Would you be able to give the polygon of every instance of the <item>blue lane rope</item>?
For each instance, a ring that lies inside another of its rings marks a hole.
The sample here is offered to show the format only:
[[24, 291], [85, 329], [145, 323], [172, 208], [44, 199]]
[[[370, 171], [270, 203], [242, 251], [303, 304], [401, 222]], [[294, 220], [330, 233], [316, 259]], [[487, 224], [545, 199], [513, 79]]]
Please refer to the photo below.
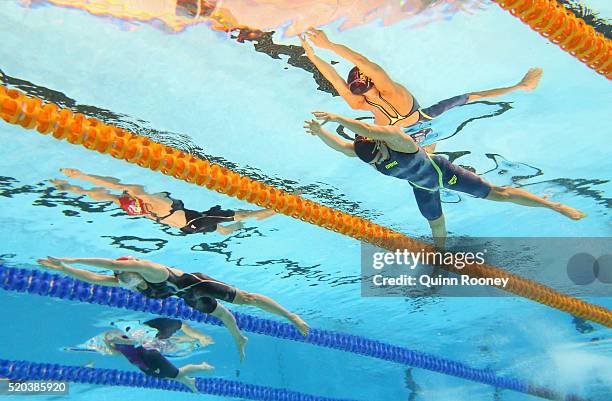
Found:
[[[191, 392], [186, 386], [174, 380], [161, 379], [146, 375], [141, 373], [111, 369], [105, 369], [32, 362], [28, 361], [0, 359], [0, 377], [15, 380], [39, 380], [60, 381], [111, 386], [122, 386], [184, 392]], [[345, 399], [339, 399], [316, 396], [283, 389], [250, 384], [229, 380], [213, 378], [196, 378], [196, 386], [201, 393], [227, 397], [237, 397], [250, 400], [273, 401], [352, 401]]]
[[[367, 356], [440, 373], [493, 386], [497, 388], [511, 390], [551, 400], [572, 401], [584, 401], [585, 399], [572, 394], [564, 395], [558, 392], [510, 377], [498, 376], [493, 370], [473, 368], [463, 363], [438, 357], [433, 355], [358, 336], [325, 330], [311, 329], [309, 335], [304, 337], [290, 324], [260, 318], [232, 311], [240, 328], [246, 331], [297, 341]], [[221, 322], [212, 316], [202, 313], [186, 305], [182, 299], [176, 298], [156, 299], [146, 298], [142, 294], [121, 288], [95, 285], [44, 271], [13, 268], [0, 265], [0, 288], [8, 291], [25, 292], [38, 295], [121, 308], [169, 317], [222, 326]]]

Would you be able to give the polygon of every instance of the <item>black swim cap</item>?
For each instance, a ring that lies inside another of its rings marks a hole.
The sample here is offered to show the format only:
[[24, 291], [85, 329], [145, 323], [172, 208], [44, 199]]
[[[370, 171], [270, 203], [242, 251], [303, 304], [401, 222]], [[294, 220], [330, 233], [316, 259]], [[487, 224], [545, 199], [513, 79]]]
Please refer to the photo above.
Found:
[[377, 151], [376, 146], [376, 142], [372, 140], [363, 137], [357, 136], [354, 141], [354, 150], [357, 156], [364, 162], [369, 163], [376, 157]]
[[362, 95], [374, 86], [372, 80], [367, 76], [362, 73], [359, 68], [355, 66], [350, 71], [347, 78], [347, 82], [349, 89], [353, 94], [358, 95]]

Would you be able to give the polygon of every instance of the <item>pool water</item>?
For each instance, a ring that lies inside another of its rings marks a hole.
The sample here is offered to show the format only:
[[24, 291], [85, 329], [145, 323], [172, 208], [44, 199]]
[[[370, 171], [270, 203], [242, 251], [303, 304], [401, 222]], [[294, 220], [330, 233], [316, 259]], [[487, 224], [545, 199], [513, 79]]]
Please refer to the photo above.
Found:
[[[186, 236], [143, 218], [128, 217], [112, 204], [57, 191], [48, 179], [64, 178], [58, 169], [68, 167], [144, 185], [149, 193], [167, 191], [193, 209], [204, 210], [217, 204], [236, 209], [252, 209], [251, 205], [120, 161], [2, 123], [0, 127], [0, 193], [3, 248], [0, 257], [7, 266], [37, 269], [36, 259], [47, 256], [114, 257], [129, 254], [193, 272], [200, 271], [243, 289], [268, 295], [304, 318], [313, 327], [359, 335], [418, 350], [602, 401], [612, 395], [612, 347], [588, 346], [592, 339], [608, 339], [612, 331], [594, 323], [576, 323], [571, 316], [521, 298], [374, 298], [360, 296], [360, 242], [281, 215], [259, 222], [248, 221], [244, 229], [230, 236], [215, 234]], [[425, 240], [430, 228], [419, 214], [409, 186], [397, 180], [383, 178], [353, 160], [331, 152], [301, 128], [314, 109], [358, 117], [368, 114], [353, 110], [316, 83], [311, 73], [288, 61], [288, 54], [273, 58], [253, 41], [239, 42], [201, 23], [174, 34], [155, 24], [129, 24], [121, 20], [97, 17], [81, 10], [38, 4], [28, 7], [17, 1], [0, 1], [0, 66], [4, 83], [84, 113], [200, 155], [281, 188], [302, 191], [304, 196]], [[450, 134], [438, 143], [437, 151], [454, 156], [457, 164], [468, 166], [496, 185], [514, 185], [583, 210], [589, 216], [577, 223], [546, 210], [488, 202], [452, 193], [443, 194], [447, 226], [452, 237], [609, 237], [612, 233], [609, 147], [612, 97], [608, 82], [490, 2], [466, 12], [451, 12], [443, 18], [412, 17], [386, 27], [374, 22], [339, 31], [340, 20], [324, 27], [330, 38], [359, 51], [380, 64], [425, 106], [457, 94], [513, 84], [532, 66], [545, 69], [540, 86], [532, 93], [519, 92], [452, 110], [444, 121]], [[216, 342], [204, 352], [175, 361], [180, 364], [205, 360], [216, 367], [213, 376], [336, 398], [363, 400], [527, 400], [533, 397], [422, 370], [305, 344], [249, 333], [246, 362], [240, 363], [230, 336], [220, 327], [202, 326]], [[124, 359], [62, 351], [63, 347], [77, 345], [106, 329], [105, 323], [120, 318], [145, 319], [146, 315], [72, 302], [2, 292], [1, 358], [80, 365], [133, 370]], [[150, 399], [194, 399], [191, 394], [74, 384], [68, 398], [78, 400]], [[330, 52], [318, 53], [344, 74], [352, 66]], [[279, 32], [272, 37], [275, 44], [300, 46], [297, 39]], [[612, 296], [587, 299], [599, 305], [612, 308]], [[606, 2], [591, 3], [604, 17], [611, 14]], [[242, 306], [241, 310], [261, 317], [268, 315]]]

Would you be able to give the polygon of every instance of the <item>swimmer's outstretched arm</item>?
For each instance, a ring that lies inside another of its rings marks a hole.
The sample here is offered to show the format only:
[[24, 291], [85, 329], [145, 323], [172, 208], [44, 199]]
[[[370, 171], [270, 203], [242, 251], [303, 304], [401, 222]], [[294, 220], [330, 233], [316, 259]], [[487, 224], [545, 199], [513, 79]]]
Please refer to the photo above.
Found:
[[329, 40], [324, 32], [320, 30], [312, 29], [304, 33], [316, 46], [330, 50], [354, 64], [361, 70], [361, 72], [371, 78], [380, 92], [384, 93], [393, 91], [398, 89], [399, 85], [394, 82], [387, 74], [384, 69], [361, 54], [344, 45], [334, 43]]
[[311, 46], [305, 39], [303, 35], [300, 35], [300, 39], [306, 55], [324, 77], [326, 78], [349, 105], [352, 109], [359, 109], [363, 108], [364, 102], [363, 96], [354, 95], [350, 91], [346, 82], [331, 65], [327, 63], [317, 56], [315, 54]]
[[371, 139], [384, 141], [396, 150], [411, 153], [418, 150], [418, 146], [410, 136], [405, 134], [400, 128], [392, 126], [381, 126], [369, 124], [361, 121], [326, 112], [313, 112], [314, 117], [325, 122], [330, 121], [338, 123], [342, 125], [356, 134]]
[[116, 277], [112, 276], [104, 275], [72, 267], [56, 259], [47, 258], [49, 259], [39, 259], [38, 263], [44, 267], [50, 269], [60, 272], [68, 276], [87, 283], [108, 286], [118, 287], [119, 283]]
[[524, 76], [520, 82], [512, 86], [476, 92], [469, 93], [467, 103], [482, 99], [497, 97], [519, 90], [532, 91], [537, 87], [544, 71], [540, 68], [531, 68]]
[[80, 264], [99, 268], [112, 270], [116, 272], [131, 272], [138, 273], [146, 279], [156, 282], [162, 281], [166, 279], [168, 275], [167, 270], [161, 265], [146, 260], [134, 259], [119, 260], [107, 258], [69, 258], [63, 257], [61, 258], [49, 257], [50, 260], [60, 262]]
[[117, 271], [132, 271], [134, 272], [142, 270], [141, 264], [137, 262], [133, 262], [130, 260], [120, 261], [108, 258], [83, 258], [61, 257], [49, 257], [50, 260], [68, 263], [73, 263]]
[[110, 189], [113, 189], [123, 191], [127, 191], [134, 194], [146, 194], [143, 186], [139, 185], [123, 184], [117, 179], [113, 177], [107, 177], [84, 173], [77, 169], [67, 168], [63, 168], [59, 170], [69, 177], [90, 182], [96, 185], [100, 185]]
[[343, 140], [332, 134], [328, 131], [322, 128], [321, 124], [314, 120], [306, 121], [304, 127], [309, 134], [319, 137], [327, 146], [349, 157], [355, 157], [357, 156], [354, 150], [353, 143]]

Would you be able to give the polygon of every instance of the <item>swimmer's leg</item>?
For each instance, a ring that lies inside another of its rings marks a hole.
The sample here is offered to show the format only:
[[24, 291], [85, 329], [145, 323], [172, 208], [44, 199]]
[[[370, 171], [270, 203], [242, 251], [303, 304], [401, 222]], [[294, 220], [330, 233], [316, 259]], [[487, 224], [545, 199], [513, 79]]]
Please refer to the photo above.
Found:
[[66, 181], [57, 179], [54, 179], [49, 181], [56, 186], [59, 191], [70, 192], [81, 195], [85, 195], [91, 197], [92, 199], [104, 201], [111, 201], [117, 203], [119, 202], [118, 197], [106, 189], [100, 187], [89, 189], [85, 189], [79, 186], [70, 184]]
[[574, 220], [579, 220], [587, 216], [586, 214], [578, 210], [557, 202], [552, 202], [544, 198], [538, 196], [520, 188], [491, 186], [491, 190], [485, 199], [501, 202], [509, 202], [530, 207], [544, 207], [555, 211], [565, 216]]
[[467, 102], [470, 102], [486, 98], [491, 98], [500, 96], [519, 90], [532, 91], [537, 87], [544, 71], [540, 68], [531, 68], [524, 76], [521, 81], [513, 86], [469, 93]]
[[250, 219], [264, 220], [276, 214], [275, 210], [267, 209], [262, 209], [258, 210], [236, 210], [234, 216], [234, 221], [240, 221]]
[[248, 340], [240, 331], [240, 329], [238, 328], [236, 320], [229, 310], [228, 310], [220, 304], [217, 304], [214, 310], [210, 314], [216, 317], [222, 321], [222, 322], [230, 332], [235, 342], [239, 352], [241, 361], [245, 360], [245, 347]]
[[439, 191], [429, 191], [421, 188], [413, 187], [414, 196], [418, 207], [423, 217], [427, 219], [431, 229], [433, 241], [437, 249], [441, 250], [445, 249], [445, 245], [447, 234], [446, 228]]
[[270, 298], [267, 297], [260, 294], [250, 293], [237, 289], [236, 290], [236, 295], [232, 303], [234, 304], [254, 306], [265, 311], [285, 318], [291, 322], [302, 335], [307, 336], [309, 332], [309, 327], [299, 316], [288, 311], [279, 304]]
[[194, 393], [198, 392], [197, 388], [195, 384], [195, 378], [188, 376], [191, 374], [203, 371], [211, 372], [214, 368], [210, 365], [204, 362], [200, 364], [189, 364], [179, 368], [179, 372], [175, 380], [176, 380], [184, 384], [191, 389]]
[[432, 161], [433, 159], [443, 172], [443, 180], [445, 188], [469, 194], [473, 196], [499, 202], [508, 202], [530, 207], [544, 207], [555, 211], [571, 219], [578, 220], [587, 216], [578, 210], [562, 204], [553, 202], [538, 196], [520, 188], [495, 186], [487, 182], [474, 173], [454, 164], [442, 157], [436, 156], [432, 156]]
[[189, 338], [197, 340], [201, 344], [202, 348], [214, 343], [213, 338], [193, 328], [186, 323], [182, 321], [181, 329], [186, 335]]

